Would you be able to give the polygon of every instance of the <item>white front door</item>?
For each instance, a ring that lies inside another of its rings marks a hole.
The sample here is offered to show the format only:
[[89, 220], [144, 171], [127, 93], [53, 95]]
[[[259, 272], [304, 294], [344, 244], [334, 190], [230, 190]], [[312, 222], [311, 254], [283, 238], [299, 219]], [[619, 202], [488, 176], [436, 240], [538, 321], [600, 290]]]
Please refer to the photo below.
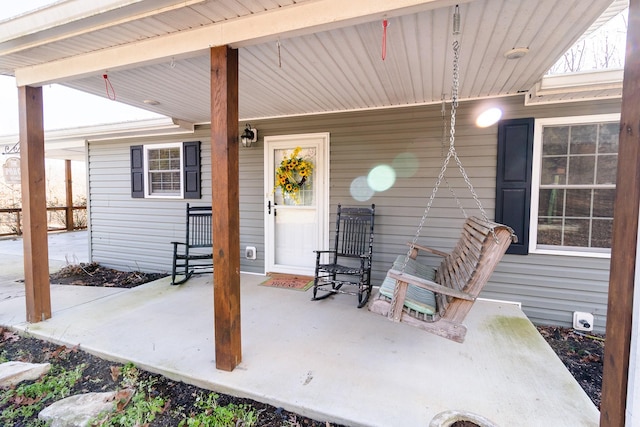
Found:
[[328, 238], [327, 222], [328, 204], [328, 181], [329, 133], [306, 134], [265, 137], [265, 233], [265, 267], [267, 272], [313, 275], [315, 266], [315, 250], [326, 249]]

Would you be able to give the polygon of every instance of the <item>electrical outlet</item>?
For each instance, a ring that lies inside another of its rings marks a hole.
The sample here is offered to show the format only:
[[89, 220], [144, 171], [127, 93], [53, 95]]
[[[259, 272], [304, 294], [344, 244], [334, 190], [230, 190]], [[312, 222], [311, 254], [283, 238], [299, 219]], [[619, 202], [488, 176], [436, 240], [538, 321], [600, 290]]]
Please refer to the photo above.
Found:
[[593, 331], [594, 316], [590, 313], [582, 312], [573, 312], [573, 329], [580, 331]]
[[249, 260], [255, 260], [257, 255], [256, 254], [256, 247], [251, 246], [247, 246], [245, 249], [245, 258]]

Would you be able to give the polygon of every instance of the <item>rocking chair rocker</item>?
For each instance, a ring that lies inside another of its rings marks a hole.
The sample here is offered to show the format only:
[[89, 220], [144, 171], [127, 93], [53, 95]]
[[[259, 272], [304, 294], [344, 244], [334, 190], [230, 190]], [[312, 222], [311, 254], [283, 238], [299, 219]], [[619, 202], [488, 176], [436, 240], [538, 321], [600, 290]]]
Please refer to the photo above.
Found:
[[[368, 208], [361, 207], [345, 208], [338, 204], [334, 245], [333, 250], [316, 250], [316, 265], [312, 300], [318, 300], [326, 298], [333, 294], [342, 293], [358, 296], [358, 308], [363, 307], [368, 301], [372, 287], [370, 281], [373, 237], [375, 204]], [[321, 263], [322, 254], [329, 254], [330, 263]], [[344, 284], [356, 290], [345, 290], [341, 289]]]

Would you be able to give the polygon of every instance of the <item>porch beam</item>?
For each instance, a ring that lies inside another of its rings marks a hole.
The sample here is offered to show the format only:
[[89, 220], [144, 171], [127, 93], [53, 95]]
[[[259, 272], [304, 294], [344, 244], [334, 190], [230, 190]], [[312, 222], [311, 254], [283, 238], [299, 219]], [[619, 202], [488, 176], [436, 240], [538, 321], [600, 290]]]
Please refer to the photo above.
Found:
[[615, 202], [607, 315], [605, 356], [603, 375], [600, 427], [624, 427], [626, 422], [626, 412], [632, 327], [635, 270], [637, 255], [638, 224], [640, 201], [640, 52], [637, 48], [640, 44], [640, 0], [630, 0], [627, 31], [626, 58], [624, 73]]
[[[39, 85], [72, 80], [93, 75], [102, 75], [107, 69], [111, 72], [154, 64], [169, 58], [191, 57], [206, 54], [209, 47], [229, 45], [236, 48], [344, 27], [407, 14], [465, 3], [472, 0], [405, 0], [383, 1], [359, 0], [317, 0], [280, 8], [268, 12], [252, 14], [189, 30], [181, 31], [115, 47], [73, 56], [55, 61], [22, 68], [15, 70], [15, 76], [19, 85]], [[4, 51], [0, 49], [0, 55], [17, 52], [12, 50]]]
[[24, 263], [27, 321], [31, 323], [39, 322], [51, 317], [51, 309], [48, 252], [45, 176], [45, 170], [42, 87], [20, 86], [18, 90], [20, 146], [21, 170], [21, 180], [23, 227]]
[[211, 151], [212, 173], [212, 216], [214, 283], [214, 322], [216, 367], [221, 370], [232, 371], [241, 361], [240, 275], [239, 212], [239, 144], [238, 71], [238, 51], [227, 46], [210, 48], [211, 80]]

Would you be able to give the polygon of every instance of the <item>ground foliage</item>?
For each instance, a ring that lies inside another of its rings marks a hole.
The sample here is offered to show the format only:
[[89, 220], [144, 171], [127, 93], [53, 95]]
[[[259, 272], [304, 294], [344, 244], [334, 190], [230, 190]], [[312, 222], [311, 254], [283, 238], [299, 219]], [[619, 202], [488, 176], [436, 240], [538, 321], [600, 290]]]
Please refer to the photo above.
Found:
[[[73, 387], [71, 394], [119, 389], [122, 385], [121, 371], [128, 367], [101, 359], [75, 348], [68, 348], [32, 338], [22, 336], [0, 327], [0, 361], [15, 360], [38, 363], [49, 361], [59, 370], [70, 371], [82, 366], [82, 377]], [[209, 425], [198, 423], [198, 417], [212, 414], [212, 409], [202, 406], [212, 399], [212, 392], [140, 370], [136, 374], [136, 382], [146, 390], [145, 404], [150, 405], [157, 399], [155, 419], [151, 422], [137, 424], [152, 426], [176, 426], [182, 423], [188, 426]], [[604, 337], [596, 334], [588, 335], [577, 333], [571, 329], [539, 325], [538, 330], [598, 408], [600, 404], [602, 376], [602, 365], [604, 357]], [[138, 272], [125, 272], [105, 268], [96, 263], [66, 267], [51, 276], [53, 283], [87, 286], [107, 286], [131, 288], [165, 276], [162, 274], [150, 274]], [[247, 408], [253, 414], [257, 414], [257, 426], [332, 426], [328, 423], [316, 421], [263, 403], [216, 393], [215, 405], [222, 407]], [[8, 404], [0, 398], [0, 413], [4, 412]], [[36, 425], [34, 417], [18, 425]], [[248, 427], [249, 424], [237, 422], [233, 424]], [[124, 414], [126, 406], [118, 408]], [[119, 425], [105, 423], [100, 425]]]
[[[240, 423], [235, 419], [230, 425], [247, 427], [251, 426], [326, 427], [335, 425], [310, 419], [263, 403], [216, 393], [141, 370], [99, 358], [76, 348], [71, 348], [20, 335], [0, 327], [0, 362], [11, 360], [38, 363], [50, 362], [54, 373], [80, 371], [80, 378], [70, 389], [66, 395], [73, 395], [82, 393], [120, 390], [129, 387], [139, 390], [137, 394], [118, 405], [116, 417], [109, 420], [103, 419], [95, 425], [110, 426], [128, 425], [124, 420], [131, 422], [137, 414], [140, 418], [130, 425], [172, 427], [182, 424], [186, 426], [228, 425], [215, 422], [211, 424], [201, 423], [202, 419], [210, 419], [213, 413], [211, 401], [215, 397], [215, 406], [226, 409], [214, 411], [223, 417], [232, 411], [225, 410], [230, 407], [237, 413], [238, 409], [253, 413], [252, 419], [258, 420], [254, 424]], [[36, 407], [45, 406], [58, 399], [50, 399], [47, 391], [27, 399], [16, 397], [5, 399], [9, 392], [0, 390], [0, 414], [8, 414], [21, 406], [45, 403]], [[37, 410], [28, 417], [17, 420], [0, 419], [0, 426], [42, 426], [37, 420]], [[155, 412], [153, 420], [143, 420], [151, 411]], [[128, 374], [133, 369], [136, 375]]]

